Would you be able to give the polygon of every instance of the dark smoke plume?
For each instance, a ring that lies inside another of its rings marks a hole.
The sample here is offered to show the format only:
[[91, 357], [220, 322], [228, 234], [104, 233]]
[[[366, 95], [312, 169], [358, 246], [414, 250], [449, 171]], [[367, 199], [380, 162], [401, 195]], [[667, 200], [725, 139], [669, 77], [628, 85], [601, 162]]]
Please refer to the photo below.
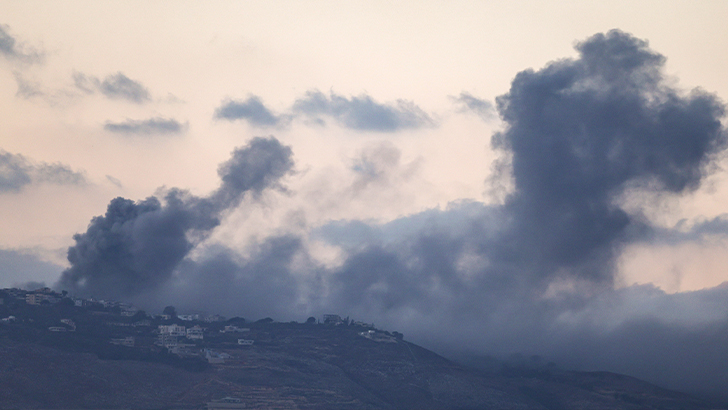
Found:
[[[436, 306], [444, 312], [475, 312], [487, 323], [489, 315], [497, 319], [503, 310], [520, 317], [511, 326], [538, 327], [562, 313], [562, 309], [581, 306], [590, 292], [612, 288], [616, 271], [614, 265], [622, 247], [631, 242], [648, 238], [654, 229], [640, 214], [630, 214], [619, 206], [626, 190], [679, 194], [696, 189], [709, 166], [726, 147], [726, 133], [719, 122], [725, 109], [715, 96], [696, 90], [686, 95], [668, 85], [661, 73], [665, 58], [649, 49], [646, 42], [617, 30], [597, 35], [578, 44], [579, 59], [554, 62], [539, 71], [527, 70], [516, 75], [509, 92], [497, 99], [499, 113], [507, 127], [492, 138], [492, 144], [510, 158], [514, 188], [503, 206], [464, 205], [440, 214], [402, 219], [383, 227], [372, 227], [383, 239], [360, 243], [350, 248], [350, 256], [333, 278], [337, 291], [330, 300], [342, 309], [380, 314], [413, 310], [421, 314]], [[555, 284], [570, 289], [583, 288], [584, 296], [573, 293], [564, 305], [545, 307], [538, 301], [553, 291]], [[347, 243], [341, 232], [362, 236], [357, 222], [338, 231], [335, 244]], [[467, 224], [452, 224], [458, 213], [466, 214]]]
[[[327, 274], [327, 294], [311, 303], [321, 309], [374, 320], [405, 332], [412, 339], [442, 351], [502, 354], [540, 354], [565, 365], [581, 369], [622, 371], [675, 388], [720, 395], [725, 390], [728, 364], [723, 349], [728, 320], [728, 305], [710, 302], [709, 294], [725, 298], [726, 288], [674, 297], [650, 286], [615, 289], [616, 261], [625, 245], [667, 234], [638, 213], [629, 213], [621, 204], [626, 194], [681, 195], [696, 190], [726, 149], [727, 134], [721, 123], [725, 108], [716, 96], [697, 90], [686, 93], [673, 87], [662, 73], [665, 57], [649, 49], [647, 43], [617, 30], [594, 36], [576, 45], [579, 58], [556, 61], [539, 70], [525, 70], [516, 76], [508, 93], [496, 99], [498, 111], [507, 127], [492, 138], [492, 145], [502, 151], [511, 165], [512, 190], [503, 205], [457, 204], [444, 212], [434, 211], [400, 219], [381, 226], [337, 222], [317, 233], [349, 251], [343, 266]], [[728, 234], [717, 220], [691, 233], [701, 235], [700, 229]], [[679, 368], [700, 379], [687, 385]], [[706, 340], [709, 346], [695, 350], [695, 340]]]
[[291, 171], [293, 165], [290, 148], [283, 146], [275, 138], [255, 138], [247, 146], [233, 151], [232, 158], [220, 166], [221, 185], [210, 197], [199, 198], [178, 189], [170, 190], [164, 199], [164, 203], [154, 196], [138, 202], [122, 198], [111, 200], [105, 215], [93, 218], [86, 233], [74, 235], [76, 244], [68, 249], [68, 258], [72, 266], [63, 273], [58, 286], [81, 294], [115, 298], [131, 297], [146, 292], [152, 292], [158, 289], [170, 279], [175, 269], [197, 242], [218, 225], [221, 212], [236, 206], [247, 192], [257, 195], [267, 188], [277, 186], [278, 180]]
[[665, 58], [649, 49], [647, 43], [615, 29], [606, 34], [598, 34], [577, 45], [581, 58], [553, 63], [538, 71], [526, 70], [517, 75], [508, 94], [497, 98], [498, 110], [508, 129], [493, 137], [492, 144], [512, 155], [512, 171], [516, 190], [505, 205], [513, 216], [513, 230], [504, 238], [516, 245], [523, 258], [533, 259], [531, 270], [541, 274], [548, 274], [565, 268], [577, 275], [599, 280], [611, 280], [615, 246], [625, 241], [640, 224], [635, 215], [628, 215], [616, 202], [628, 187], [673, 193], [697, 189], [709, 163], [726, 147], [726, 135], [719, 122], [725, 109], [715, 96], [696, 90], [685, 96], [664, 82], [661, 71]]
[[[229, 249], [203, 248], [195, 261], [185, 257], [196, 241], [190, 239], [215, 227], [219, 213], [237, 203], [246, 192], [257, 193], [276, 184], [291, 169], [290, 151], [272, 139], [258, 140], [220, 168], [222, 186], [207, 198], [194, 198], [175, 190], [166, 204], [151, 200], [126, 205], [130, 215], [97, 217], [68, 253], [78, 252], [84, 256], [64, 273], [62, 283], [87, 292], [115, 287], [119, 278], [133, 277], [151, 290], [139, 299], [158, 309], [172, 302], [181, 310], [208, 309], [222, 314], [302, 320], [311, 315], [337, 313], [404, 333], [407, 339], [444, 352], [507, 355], [513, 353], [538, 354], [574, 369], [620, 371], [674, 388], [724, 396], [728, 385], [728, 356], [724, 347], [728, 336], [728, 287], [670, 295], [650, 285], [615, 288], [616, 262], [624, 246], [641, 241], [687, 241], [705, 234], [728, 236], [724, 217], [707, 221], [682, 234], [654, 226], [637, 211], [629, 211], [622, 205], [626, 195], [683, 195], [697, 189], [726, 148], [727, 134], [721, 123], [725, 107], [715, 96], [696, 89], [684, 94], [663, 77], [664, 57], [648, 48], [648, 43], [618, 30], [594, 36], [576, 45], [579, 57], [554, 62], [539, 70], [525, 70], [516, 76], [508, 93], [495, 100], [505, 128], [490, 140], [509, 163], [513, 188], [502, 205], [462, 202], [379, 225], [357, 221], [336, 221], [315, 230], [307, 237], [290, 234], [267, 238], [244, 257]], [[371, 110], [373, 115], [349, 117], [351, 105], [374, 106], [368, 101], [316, 95], [307, 99], [303, 114], [330, 116], [355, 129], [399, 130], [405, 128], [391, 112], [415, 115], [410, 127], [424, 124], [416, 112]], [[326, 240], [343, 251], [341, 264], [324, 268], [307, 252], [309, 240]], [[143, 270], [146, 256], [167, 254], [170, 258], [156, 262], [156, 272]], [[148, 253], [141, 249], [150, 241], [169, 241], [164, 249]], [[135, 295], [141, 287], [126, 291]]]

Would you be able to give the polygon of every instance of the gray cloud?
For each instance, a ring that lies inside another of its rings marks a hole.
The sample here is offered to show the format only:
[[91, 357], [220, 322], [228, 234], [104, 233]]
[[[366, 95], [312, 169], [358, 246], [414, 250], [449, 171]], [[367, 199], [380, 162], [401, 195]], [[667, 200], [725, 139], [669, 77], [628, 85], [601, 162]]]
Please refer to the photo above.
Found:
[[698, 243], [708, 241], [715, 237], [728, 237], [728, 214], [722, 214], [710, 219], [699, 219], [695, 221], [681, 220], [674, 226], [669, 228], [655, 227], [649, 233], [645, 240], [657, 244], [677, 245], [683, 243], [694, 242]]
[[401, 153], [394, 145], [388, 142], [381, 143], [364, 149], [356, 159], [352, 168], [357, 174], [357, 178], [353, 185], [354, 190], [359, 190], [373, 183], [380, 182], [386, 182], [391, 175], [392, 170], [398, 166], [400, 161]]
[[276, 115], [264, 105], [260, 98], [256, 96], [251, 96], [245, 101], [228, 100], [215, 110], [215, 118], [229, 120], [244, 119], [254, 126], [261, 127], [271, 127], [287, 125], [293, 118], [304, 117], [319, 125], [325, 125], [325, 118], [330, 118], [340, 125], [347, 128], [360, 131], [393, 132], [405, 129], [411, 129], [431, 126], [435, 124], [432, 118], [414, 103], [400, 99], [394, 104], [385, 104], [374, 101], [371, 97], [365, 94], [349, 98], [332, 93], [328, 96], [318, 91], [309, 91], [303, 97], [296, 100], [287, 114]]
[[106, 122], [104, 129], [113, 133], [142, 135], [165, 134], [178, 134], [184, 132], [187, 126], [172, 118], [167, 119], [160, 117], [156, 117], [144, 120], [134, 120], [128, 119], [125, 121], [116, 123], [112, 122]]
[[99, 86], [100, 82], [97, 77], [88, 76], [82, 73], [78, 72], [74, 72], [73, 79], [75, 87], [87, 94], [93, 94]]
[[170, 280], [175, 269], [193, 247], [217, 226], [222, 212], [237, 205], [247, 192], [257, 195], [265, 189], [279, 186], [277, 181], [288, 173], [293, 165], [290, 148], [282, 146], [276, 139], [255, 138], [246, 146], [233, 151], [231, 159], [220, 166], [219, 173], [222, 180], [221, 186], [208, 197], [196, 197], [185, 191], [174, 189], [168, 191], [163, 202], [154, 196], [137, 202], [119, 197], [111, 201], [105, 215], [93, 218], [86, 233], [74, 235], [75, 245], [69, 248], [68, 257], [71, 267], [64, 271], [57, 286], [80, 294], [116, 298], [127, 298], [150, 292], [155, 292]]
[[244, 119], [254, 126], [261, 127], [274, 127], [286, 122], [286, 118], [276, 115], [263, 104], [259, 97], [255, 96], [250, 96], [247, 100], [243, 101], [230, 100], [226, 102], [215, 111], [215, 118], [219, 119], [232, 120]]
[[106, 175], [106, 179], [111, 183], [117, 187], [120, 188], [124, 187], [123, 186], [122, 182], [118, 179], [112, 176], [108, 175]]
[[30, 81], [25, 78], [21, 73], [17, 71], [13, 73], [17, 86], [16, 96], [27, 99], [35, 97], [42, 96], [45, 94], [42, 90], [39, 84]]
[[484, 120], [487, 121], [494, 119], [497, 115], [495, 108], [489, 101], [477, 98], [466, 92], [461, 92], [460, 96], [450, 98], [458, 107], [458, 112], [464, 113], [467, 112], [473, 112]]
[[143, 86], [140, 82], [131, 79], [120, 72], [106, 77], [102, 80], [95, 77], [76, 72], [73, 76], [74, 84], [76, 88], [88, 94], [92, 94], [98, 91], [110, 99], [121, 99], [140, 104], [150, 100], [150, 94], [147, 88]]
[[304, 97], [296, 100], [292, 108], [293, 112], [308, 116], [322, 123], [321, 116], [331, 117], [341, 125], [347, 128], [364, 131], [394, 132], [402, 129], [426, 127], [434, 125], [434, 121], [420, 108], [410, 101], [398, 100], [395, 105], [378, 103], [366, 94], [356, 97], [349, 98], [333, 93], [327, 96], [319, 91], [308, 91]]
[[83, 185], [87, 184], [87, 180], [83, 174], [72, 170], [66, 165], [58, 163], [50, 164], [42, 162], [40, 163], [35, 163], [21, 155], [13, 154], [0, 150], [0, 193], [5, 192], [19, 192], [26, 186], [35, 183], [48, 183], [62, 185]]
[[139, 82], [131, 79], [120, 72], [116, 74], [108, 76], [100, 83], [99, 90], [106, 96], [113, 99], [125, 99], [133, 102], [140, 103], [147, 101], [150, 99], [148, 90]]
[[3, 55], [7, 59], [13, 61], [17, 61], [25, 63], [38, 63], [43, 61], [43, 54], [35, 49], [25, 46], [9, 33], [8, 26], [0, 25], [0, 55]]

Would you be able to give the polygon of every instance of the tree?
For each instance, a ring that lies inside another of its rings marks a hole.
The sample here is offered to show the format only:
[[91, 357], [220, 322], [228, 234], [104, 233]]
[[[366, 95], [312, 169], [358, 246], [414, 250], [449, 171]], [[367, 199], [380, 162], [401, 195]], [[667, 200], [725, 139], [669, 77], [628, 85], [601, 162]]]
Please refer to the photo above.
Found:
[[316, 319], [316, 318], [312, 316], [313, 317], [309, 317], [306, 321], [307, 324], [315, 324], [317, 320]]
[[74, 302], [71, 298], [65, 297], [59, 301], [58, 304], [59, 306], [66, 307], [71, 307], [75, 306]]
[[134, 321], [138, 321], [145, 320], [147, 317], [146, 312], [143, 310], [139, 310], [132, 316], [131, 320]]
[[163, 311], [164, 316], [165, 315], [168, 315], [172, 317], [176, 317], [177, 315], [176, 310], [174, 306], [166, 306]]

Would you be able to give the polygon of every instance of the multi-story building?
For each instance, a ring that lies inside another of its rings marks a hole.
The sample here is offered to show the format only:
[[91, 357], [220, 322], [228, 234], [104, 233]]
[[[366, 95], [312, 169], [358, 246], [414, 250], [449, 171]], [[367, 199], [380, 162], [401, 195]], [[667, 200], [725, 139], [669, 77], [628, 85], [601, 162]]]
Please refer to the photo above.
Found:
[[186, 336], [188, 339], [195, 340], [202, 340], [204, 337], [204, 329], [199, 326], [196, 325], [186, 330]]
[[181, 326], [174, 324], [170, 325], [159, 325], [159, 334], [167, 334], [171, 336], [180, 337], [185, 337], [186, 335], [185, 326]]

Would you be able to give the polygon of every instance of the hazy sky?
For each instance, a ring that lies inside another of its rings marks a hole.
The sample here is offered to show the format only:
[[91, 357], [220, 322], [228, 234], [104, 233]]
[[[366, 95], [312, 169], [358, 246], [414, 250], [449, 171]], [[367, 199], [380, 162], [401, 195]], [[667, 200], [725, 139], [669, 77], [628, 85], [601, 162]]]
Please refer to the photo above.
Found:
[[[674, 385], [676, 380], [630, 367], [627, 353], [621, 366], [609, 354], [588, 360], [590, 349], [631, 344], [624, 328], [642, 320], [655, 320], [671, 332], [679, 325], [685, 340], [702, 335], [706, 323], [724, 323], [728, 306], [712, 296], [728, 278], [727, 226], [728, 162], [725, 155], [722, 104], [728, 96], [728, 3], [716, 1], [288, 2], [94, 2], [2, 1], [0, 13], [0, 288], [34, 282], [66, 284], [81, 293], [106, 292], [155, 308], [186, 297], [187, 307], [297, 320], [331, 311], [403, 329], [414, 341], [447, 348], [468, 343], [476, 353], [523, 351], [559, 358], [578, 340], [585, 352], [570, 364], [590, 369], [611, 362], [614, 369]], [[559, 131], [581, 126], [587, 141], [608, 132], [615, 135], [602, 159], [599, 147], [575, 144], [570, 154], [557, 150]], [[564, 99], [541, 105], [548, 127], [530, 110], [540, 84], [555, 84], [578, 70], [580, 80], [560, 91]], [[609, 104], [631, 86], [638, 91], [623, 98], [645, 97], [643, 123]], [[601, 171], [556, 171], [573, 159], [605, 160]], [[240, 304], [212, 303], [223, 289], [240, 289]], [[133, 275], [135, 287], [97, 276], [109, 263], [109, 275]], [[448, 335], [434, 335], [413, 320], [450, 325]], [[640, 66], [610, 58], [633, 46]], [[128, 266], [106, 255], [112, 247], [135, 261]], [[512, 300], [528, 301], [515, 306], [493, 296], [500, 285]], [[695, 374], [715, 356], [694, 359]], [[123, 235], [122, 244], [108, 244], [107, 232]], [[534, 318], [545, 299], [553, 312]], [[72, 267], [66, 255], [73, 245], [78, 258]], [[495, 148], [491, 137], [498, 132], [504, 145]], [[493, 279], [493, 271], [508, 272], [508, 279]], [[554, 145], [541, 143], [554, 131]], [[644, 134], [657, 138], [643, 144]]]

